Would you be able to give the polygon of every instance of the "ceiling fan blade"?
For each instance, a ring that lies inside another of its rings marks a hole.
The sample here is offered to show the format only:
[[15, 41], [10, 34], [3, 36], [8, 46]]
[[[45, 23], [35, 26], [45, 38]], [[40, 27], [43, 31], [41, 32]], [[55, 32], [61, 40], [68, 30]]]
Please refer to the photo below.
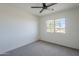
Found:
[[43, 8], [40, 12], [40, 13], [43, 12], [44, 9]]
[[38, 7], [40, 6], [36, 7], [30, 7], [33, 8], [44, 8], [42, 7]]
[[48, 7], [49, 7], [58, 3], [53, 3], [47, 6]]

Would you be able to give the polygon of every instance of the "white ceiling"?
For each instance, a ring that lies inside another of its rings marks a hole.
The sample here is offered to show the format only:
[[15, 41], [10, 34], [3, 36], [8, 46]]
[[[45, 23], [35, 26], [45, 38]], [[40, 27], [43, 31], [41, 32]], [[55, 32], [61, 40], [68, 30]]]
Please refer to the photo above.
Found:
[[[57, 3], [57, 4], [52, 6], [47, 9], [49, 10], [45, 10], [41, 13], [39, 13], [41, 9], [42, 8], [31, 8], [31, 6], [42, 6], [42, 4], [40, 3], [18, 3], [16, 4], [11, 4], [12, 6], [16, 6], [17, 8], [26, 9], [24, 10], [28, 11], [33, 14], [39, 16], [41, 16], [49, 14], [56, 12], [62, 11], [65, 10], [72, 8], [79, 7], [79, 3]], [[49, 4], [49, 3], [48, 2], [48, 4]], [[55, 10], [52, 10], [53, 9]]]

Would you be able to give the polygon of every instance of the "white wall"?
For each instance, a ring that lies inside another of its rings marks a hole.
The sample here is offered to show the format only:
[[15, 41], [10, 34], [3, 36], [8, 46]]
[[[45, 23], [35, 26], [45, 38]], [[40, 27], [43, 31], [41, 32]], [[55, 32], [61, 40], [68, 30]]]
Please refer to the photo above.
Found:
[[15, 7], [13, 7], [9, 5], [5, 4], [4, 6], [4, 4], [0, 4], [0, 54], [13, 49], [20, 47], [23, 45], [25, 45], [35, 41], [38, 39], [38, 28], [37, 30], [38, 26], [38, 21], [36, 16], [34, 16], [26, 11], [27, 10], [22, 10]]
[[[73, 9], [67, 10], [60, 12], [59, 12], [52, 14], [44, 16], [40, 19], [40, 29], [41, 27], [40, 32], [40, 39], [46, 41], [53, 43], [54, 43], [66, 46], [74, 48], [79, 49], [79, 8], [75, 8]], [[51, 20], [61, 18], [61, 17], [65, 17], [66, 19], [66, 33], [65, 34], [59, 33], [47, 33], [46, 30], [46, 22], [47, 20]]]

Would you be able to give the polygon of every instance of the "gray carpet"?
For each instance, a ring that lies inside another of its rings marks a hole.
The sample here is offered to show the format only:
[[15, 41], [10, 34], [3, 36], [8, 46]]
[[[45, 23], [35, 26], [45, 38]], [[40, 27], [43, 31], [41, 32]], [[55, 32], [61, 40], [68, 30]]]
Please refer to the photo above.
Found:
[[41, 41], [38, 41], [31, 44], [27, 45], [24, 46], [11, 51], [7, 52], [7, 54], [3, 54], [2, 56], [79, 56], [79, 51], [77, 50], [72, 49], [65, 47], [53, 44]]

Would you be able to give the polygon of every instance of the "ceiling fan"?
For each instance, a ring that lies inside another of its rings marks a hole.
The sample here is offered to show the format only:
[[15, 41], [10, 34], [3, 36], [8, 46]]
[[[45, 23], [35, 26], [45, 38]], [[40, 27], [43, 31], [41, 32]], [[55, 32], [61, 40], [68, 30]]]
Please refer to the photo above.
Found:
[[30, 8], [42, 8], [40, 12], [41, 13], [46, 9], [49, 7], [54, 5], [58, 3], [53, 3], [49, 5], [46, 5], [46, 3], [42, 3], [43, 6], [35, 6]]

